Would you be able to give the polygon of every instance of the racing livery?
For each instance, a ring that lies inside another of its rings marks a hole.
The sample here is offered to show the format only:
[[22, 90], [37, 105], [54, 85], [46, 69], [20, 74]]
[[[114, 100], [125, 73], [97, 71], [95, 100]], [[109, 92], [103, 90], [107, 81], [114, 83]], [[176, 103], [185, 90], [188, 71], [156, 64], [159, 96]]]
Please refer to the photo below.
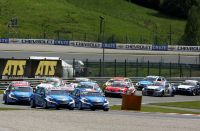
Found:
[[154, 82], [153, 84], [149, 85], [148, 86], [143, 88], [142, 91], [142, 93], [145, 97], [145, 95], [156, 96], [174, 96], [174, 92], [175, 94], [173, 87], [167, 82], [163, 83], [159, 82]]
[[129, 90], [131, 87], [131, 94], [134, 94], [136, 90], [135, 89], [133, 85], [129, 83], [128, 84], [124, 82], [118, 81], [116, 81], [112, 83], [106, 87], [104, 91], [105, 95], [105, 96], [112, 95], [122, 96], [122, 94], [126, 94]]
[[166, 82], [166, 79], [164, 77], [158, 76], [146, 76], [145, 78], [137, 83], [136, 84], [137, 88], [141, 90], [145, 87], [147, 87], [149, 85], [153, 84], [155, 82]]
[[13, 83], [12, 81], [4, 92], [3, 96], [3, 100], [5, 104], [16, 103], [24, 102], [29, 103], [30, 98], [33, 93], [33, 90], [29, 83], [25, 81], [13, 81]]
[[194, 95], [192, 96], [199, 95], [200, 93], [200, 83], [198, 81], [194, 80], [186, 80], [176, 88], [176, 93], [179, 94]]
[[35, 91], [31, 98], [30, 103], [31, 108], [40, 107], [42, 107], [46, 109], [50, 108], [54, 108], [59, 109], [61, 107], [70, 108], [68, 109], [73, 110], [75, 106], [75, 102], [73, 98], [71, 97], [69, 92], [66, 90], [61, 88], [55, 87], [50, 87], [38, 86]]
[[86, 109], [90, 109], [94, 111], [94, 110], [99, 109], [103, 109], [104, 111], [108, 111], [109, 109], [109, 103], [105, 97], [99, 92], [92, 89], [84, 88], [76, 88], [74, 92], [73, 91], [72, 95], [75, 101], [76, 105], [76, 106], [79, 110]]

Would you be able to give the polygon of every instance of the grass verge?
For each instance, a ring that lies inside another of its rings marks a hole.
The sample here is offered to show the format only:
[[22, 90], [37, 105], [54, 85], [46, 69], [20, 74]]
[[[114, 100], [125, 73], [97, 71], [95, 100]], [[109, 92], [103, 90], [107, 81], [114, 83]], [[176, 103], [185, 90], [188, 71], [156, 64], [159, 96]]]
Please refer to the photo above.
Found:
[[4, 92], [4, 90], [0, 90], [0, 94], [3, 94]]
[[[168, 113], [172, 113], [187, 114], [200, 114], [200, 113], [189, 111], [180, 110], [176, 109], [172, 109], [161, 107], [156, 107], [142, 106], [141, 108], [141, 112], [153, 112]], [[121, 105], [113, 105], [115, 106], [111, 106], [110, 109], [113, 110], [121, 110]]]
[[0, 111], [13, 110], [23, 110], [23, 109], [11, 108], [0, 108]]
[[162, 103], [154, 103], [150, 105], [153, 105], [163, 106], [172, 107], [184, 108], [195, 109], [200, 109], [200, 101], [192, 101], [188, 102], [176, 102]]

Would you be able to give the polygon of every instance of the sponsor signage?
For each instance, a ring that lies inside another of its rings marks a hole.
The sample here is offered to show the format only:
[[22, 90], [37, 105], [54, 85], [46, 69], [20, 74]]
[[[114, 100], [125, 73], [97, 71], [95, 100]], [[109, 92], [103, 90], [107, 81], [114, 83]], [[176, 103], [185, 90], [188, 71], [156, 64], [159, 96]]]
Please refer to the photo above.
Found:
[[19, 77], [23, 76], [24, 77], [28, 77], [33, 78], [37, 76], [52, 76], [61, 77], [62, 75], [62, 69], [61, 60], [40, 60], [22, 59], [0, 59], [0, 64], [1, 62], [0, 68], [0, 72], [1, 76], [15, 77]]
[[54, 45], [62, 45], [69, 46], [69, 41], [65, 40], [54, 40]]
[[177, 51], [182, 51], [195, 52], [200, 52], [200, 46], [177, 46], [177, 50], [176, 48]]
[[117, 49], [121, 49], [130, 50], [152, 50], [152, 45], [142, 44], [118, 44], [117, 47]]
[[116, 47], [116, 43], [103, 43], [102, 46], [102, 48], [112, 49], [116, 49], [117, 45]]
[[24, 44], [48, 44], [53, 45], [54, 44], [54, 40], [50, 39], [21, 39], [21, 43]]
[[168, 51], [168, 45], [152, 45], [152, 50], [163, 51]]
[[0, 43], [9, 43], [9, 39], [7, 38], [0, 38]]
[[81, 47], [94, 48], [102, 48], [102, 43], [94, 42], [90, 42], [76, 41], [70, 41], [70, 45], [73, 46], [77, 47]]

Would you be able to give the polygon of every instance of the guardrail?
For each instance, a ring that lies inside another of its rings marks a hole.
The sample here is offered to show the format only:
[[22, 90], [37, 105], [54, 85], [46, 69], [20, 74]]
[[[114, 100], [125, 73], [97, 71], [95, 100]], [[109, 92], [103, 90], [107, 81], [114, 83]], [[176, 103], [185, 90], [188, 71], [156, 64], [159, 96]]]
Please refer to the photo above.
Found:
[[[0, 79], [0, 90], [5, 90], [11, 81], [26, 81], [30, 82], [31, 86], [34, 87], [39, 84], [45, 79], [43, 78], [22, 78], [18, 79], [14, 78], [16, 79]], [[197, 80], [200, 81], [200, 77], [189, 77], [191, 78], [185, 77], [170, 77], [172, 78], [167, 78], [167, 79], [170, 83], [174, 83], [177, 84], [182, 82], [187, 79], [193, 80]], [[95, 81], [100, 84], [102, 84], [106, 82], [107, 80], [111, 78], [112, 77], [87, 77], [90, 79]], [[136, 82], [144, 78], [142, 77], [130, 77], [130, 78], [133, 82], [135, 86]], [[69, 82], [74, 80], [72, 79], [63, 79], [66, 83], [67, 81]]]

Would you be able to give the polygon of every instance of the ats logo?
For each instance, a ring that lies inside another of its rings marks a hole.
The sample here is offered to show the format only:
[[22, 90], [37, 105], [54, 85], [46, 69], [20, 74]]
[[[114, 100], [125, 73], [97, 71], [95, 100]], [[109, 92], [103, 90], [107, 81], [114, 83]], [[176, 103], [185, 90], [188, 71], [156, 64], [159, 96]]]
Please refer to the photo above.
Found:
[[57, 61], [40, 61], [40, 62], [36, 71], [35, 76], [54, 76], [55, 74], [55, 69], [57, 65]]
[[3, 71], [3, 74], [1, 75], [8, 76], [6, 75], [13, 76], [23, 76], [24, 75], [24, 71], [26, 63], [26, 60], [8, 60], [5, 67]]

